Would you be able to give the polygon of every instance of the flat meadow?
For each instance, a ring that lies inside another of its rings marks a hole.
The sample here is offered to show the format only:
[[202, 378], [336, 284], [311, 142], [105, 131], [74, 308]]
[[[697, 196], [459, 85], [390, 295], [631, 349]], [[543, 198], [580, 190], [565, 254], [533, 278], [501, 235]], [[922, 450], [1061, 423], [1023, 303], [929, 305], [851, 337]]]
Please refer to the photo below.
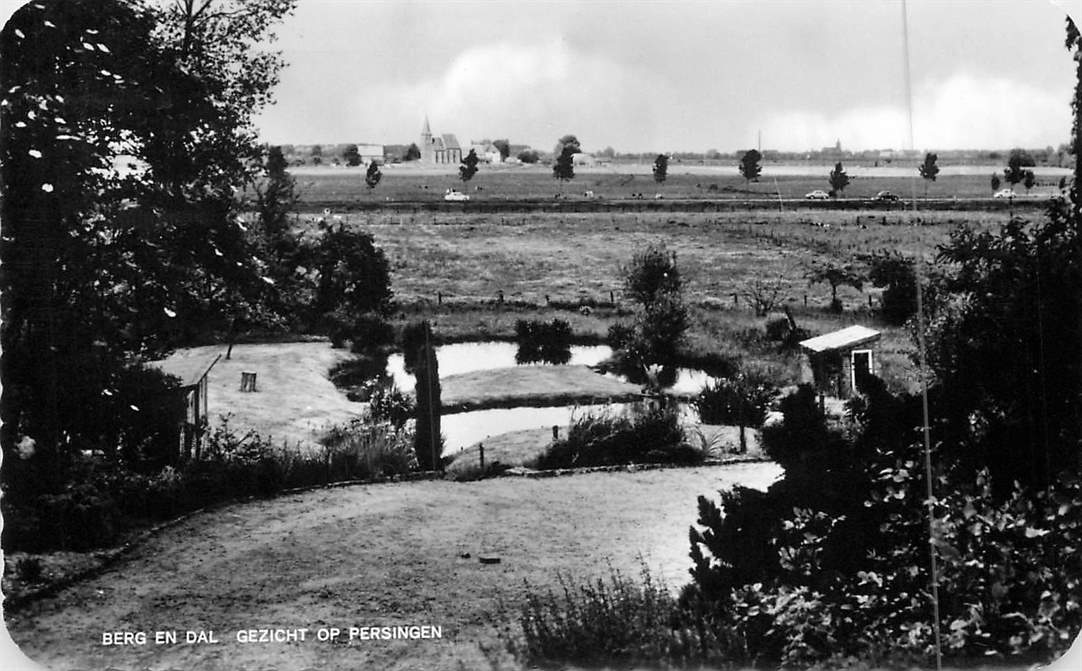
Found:
[[799, 374], [799, 357], [779, 353], [775, 344], [765, 340], [766, 315], [757, 314], [748, 298], [756, 292], [777, 293], [769, 318], [781, 317], [782, 306], [788, 305], [799, 326], [817, 334], [859, 323], [884, 331], [880, 346], [883, 377], [896, 389], [912, 386], [911, 345], [908, 330], [883, 324], [877, 313], [881, 290], [864, 283], [861, 291], [842, 285], [837, 292], [845, 307], [841, 313], [830, 312], [831, 286], [810, 283], [806, 274], [815, 263], [859, 264], [861, 255], [892, 250], [935, 264], [936, 249], [958, 225], [992, 229], [1009, 220], [1006, 212], [835, 210], [791, 209], [785, 212], [749, 211], [714, 213], [637, 212], [423, 213], [345, 213], [342, 222], [370, 232], [389, 259], [400, 322], [424, 317], [435, 321], [435, 333], [445, 341], [512, 339], [517, 319], [566, 319], [580, 342], [601, 342], [612, 323], [630, 320], [634, 306], [622, 296], [622, 270], [634, 253], [649, 244], [660, 244], [676, 255], [693, 321], [685, 347], [693, 354], [721, 353], [780, 367], [784, 383], [795, 382]]
[[[734, 163], [705, 165], [671, 162], [664, 183], [655, 182], [650, 164], [618, 164], [576, 167], [575, 178], [564, 183], [554, 179], [550, 165], [481, 165], [477, 174], [467, 183], [458, 179], [457, 166], [422, 166], [412, 163], [384, 165], [381, 169], [383, 177], [375, 189], [364, 186], [364, 166], [300, 166], [291, 168], [303, 207], [345, 207], [404, 201], [440, 201], [446, 189], [456, 189], [482, 200], [523, 200], [584, 199], [588, 190], [598, 200], [654, 199], [731, 200], [799, 200], [812, 190], [830, 190], [828, 176], [834, 164], [765, 164], [758, 181], [744, 181]], [[983, 199], [992, 196], [991, 173], [1002, 174], [1003, 166], [942, 166], [936, 181], [926, 182], [918, 177], [916, 166], [875, 166], [842, 161], [851, 181], [841, 194], [843, 200], [869, 199], [885, 189], [903, 198], [954, 199]], [[1028, 193], [1020, 183], [1014, 190], [1021, 196], [1046, 197], [1058, 191], [1059, 180], [1071, 171], [1056, 167], [1036, 167], [1037, 184]]]

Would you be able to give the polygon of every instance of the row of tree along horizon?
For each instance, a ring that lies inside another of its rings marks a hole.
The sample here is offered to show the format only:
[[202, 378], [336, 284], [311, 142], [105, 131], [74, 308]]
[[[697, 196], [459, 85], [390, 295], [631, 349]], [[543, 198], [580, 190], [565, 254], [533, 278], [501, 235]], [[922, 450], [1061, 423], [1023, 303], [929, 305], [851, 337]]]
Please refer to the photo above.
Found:
[[[916, 166], [923, 160], [928, 152], [913, 150], [878, 149], [855, 151], [828, 149], [801, 152], [756, 149], [764, 162], [830, 162], [846, 160], [883, 166], [891, 165]], [[1058, 147], [997, 149], [961, 149], [939, 150], [934, 153], [943, 161], [958, 165], [984, 164], [1001, 161], [1016, 153], [1023, 155], [1023, 167], [1071, 167], [1072, 155], [1066, 143]], [[282, 152], [290, 166], [317, 165], [359, 165], [365, 162], [356, 143], [330, 143], [326, 144], [280, 144]], [[492, 144], [500, 151], [501, 161], [509, 161], [512, 157], [520, 163], [553, 163], [558, 157], [563, 146], [559, 141], [551, 152], [540, 151], [527, 145], [511, 144], [506, 138], [490, 141], [486, 139], [476, 144]], [[745, 149], [727, 153], [712, 149], [703, 152], [662, 152], [674, 163], [726, 164], [734, 160], [741, 160], [749, 150]], [[579, 152], [590, 154], [599, 160], [621, 163], [651, 163], [658, 152], [619, 152], [610, 147], [594, 152], [584, 152], [580, 146]], [[421, 160], [421, 152], [416, 143], [382, 145], [383, 163], [407, 163]]]

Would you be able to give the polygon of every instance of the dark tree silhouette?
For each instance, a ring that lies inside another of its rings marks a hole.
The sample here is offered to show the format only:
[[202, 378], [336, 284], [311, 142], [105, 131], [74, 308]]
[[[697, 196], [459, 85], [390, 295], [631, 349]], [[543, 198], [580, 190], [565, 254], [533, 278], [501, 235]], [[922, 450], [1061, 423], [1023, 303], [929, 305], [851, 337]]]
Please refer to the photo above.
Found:
[[846, 186], [850, 183], [850, 179], [844, 170], [841, 162], [837, 162], [834, 168], [829, 175], [829, 180], [831, 187], [831, 195], [835, 197], [843, 191]]
[[377, 161], [373, 160], [368, 166], [365, 177], [365, 183], [369, 189], [373, 189], [378, 185], [382, 178], [382, 173]]
[[658, 154], [654, 162], [652, 170], [655, 182], [660, 184], [664, 183], [667, 178], [667, 172], [669, 157], [664, 154]]
[[757, 180], [761, 173], [761, 153], [755, 149], [751, 149], [744, 153], [741, 159], [739, 166], [740, 173], [746, 179], [746, 184], [753, 180]]
[[940, 170], [937, 164], [937, 154], [928, 151], [925, 156], [924, 162], [918, 167], [918, 171], [925, 184], [925, 196], [927, 197], [928, 186], [930, 182], [934, 182]]
[[363, 162], [356, 144], [348, 144], [342, 154], [342, 160], [349, 166], [357, 166]]
[[553, 174], [554, 178], [564, 181], [568, 181], [574, 178], [574, 161], [573, 157], [575, 153], [579, 153], [570, 145], [564, 145], [553, 166]]
[[459, 177], [464, 183], [470, 181], [478, 171], [478, 166], [479, 160], [474, 149], [470, 149], [469, 153], [461, 160], [461, 164], [459, 168]]

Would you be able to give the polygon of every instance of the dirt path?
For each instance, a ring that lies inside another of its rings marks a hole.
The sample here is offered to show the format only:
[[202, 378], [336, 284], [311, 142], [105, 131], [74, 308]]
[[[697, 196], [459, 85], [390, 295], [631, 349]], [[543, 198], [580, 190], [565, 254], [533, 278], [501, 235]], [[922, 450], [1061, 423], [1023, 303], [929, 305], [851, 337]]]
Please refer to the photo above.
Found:
[[[489, 659], [511, 668], [490, 617], [503, 604], [513, 608], [523, 596], [523, 581], [554, 586], [559, 571], [582, 577], [604, 575], [607, 561], [625, 573], [638, 571], [638, 554], [674, 588], [686, 581], [688, 527], [695, 521], [697, 496], [739, 483], [763, 487], [780, 471], [771, 463], [622, 473], [598, 473], [546, 479], [503, 478], [467, 483], [432, 481], [330, 489], [229, 507], [196, 517], [160, 534], [106, 573], [8, 616], [10, 634], [29, 656], [53, 669], [304, 669], [309, 668], [436, 669], [489, 668]], [[441, 640], [320, 642], [311, 638], [320, 627], [401, 625], [442, 626]], [[307, 642], [238, 644], [238, 629], [309, 628]], [[219, 644], [153, 645], [153, 631], [158, 631], [213, 630]], [[148, 631], [149, 644], [115, 647], [102, 645], [103, 631]], [[481, 565], [479, 553], [499, 554], [501, 564]]]

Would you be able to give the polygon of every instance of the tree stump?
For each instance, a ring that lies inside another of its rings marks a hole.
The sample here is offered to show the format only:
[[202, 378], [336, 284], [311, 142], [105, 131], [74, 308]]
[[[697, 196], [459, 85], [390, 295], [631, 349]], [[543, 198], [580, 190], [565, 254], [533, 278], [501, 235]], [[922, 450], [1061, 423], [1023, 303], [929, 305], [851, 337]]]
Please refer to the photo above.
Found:
[[240, 392], [256, 392], [257, 390], [256, 384], [257, 380], [257, 374], [254, 372], [242, 371], [241, 376], [241, 383]]

